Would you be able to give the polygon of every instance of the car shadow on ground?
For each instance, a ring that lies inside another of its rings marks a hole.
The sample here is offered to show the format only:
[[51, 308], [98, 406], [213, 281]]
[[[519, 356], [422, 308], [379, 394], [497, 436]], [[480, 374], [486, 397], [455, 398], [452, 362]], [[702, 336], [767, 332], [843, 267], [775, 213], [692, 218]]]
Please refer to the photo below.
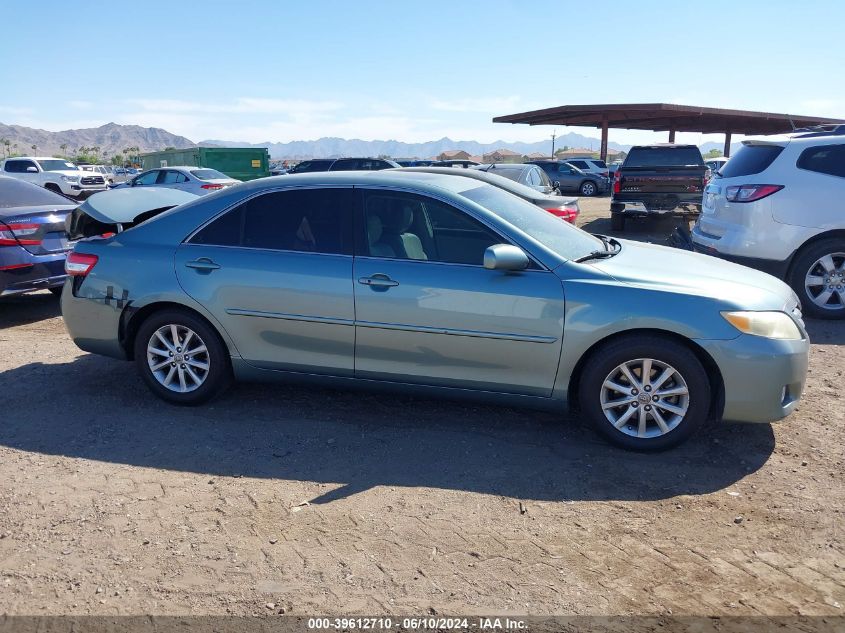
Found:
[[33, 363], [0, 373], [5, 413], [0, 429], [0, 445], [25, 451], [143, 467], [207, 474], [335, 483], [341, 487], [311, 501], [323, 504], [379, 485], [440, 488], [535, 500], [647, 500], [713, 492], [731, 485], [766, 462], [775, 445], [770, 425], [714, 424], [677, 449], [652, 455], [621, 451], [606, 444], [575, 415], [369, 392], [274, 384], [239, 385], [222, 398], [204, 407], [182, 408], [167, 405], [150, 394], [137, 375], [133, 364], [84, 354], [73, 362], [62, 364]]
[[61, 312], [59, 298], [48, 291], [36, 292], [2, 298], [0, 298], [0, 330], [11, 327], [23, 325], [60, 316]]
[[826, 345], [845, 345], [845, 321], [841, 320], [827, 320], [805, 319], [805, 325], [811, 342], [815, 344]]

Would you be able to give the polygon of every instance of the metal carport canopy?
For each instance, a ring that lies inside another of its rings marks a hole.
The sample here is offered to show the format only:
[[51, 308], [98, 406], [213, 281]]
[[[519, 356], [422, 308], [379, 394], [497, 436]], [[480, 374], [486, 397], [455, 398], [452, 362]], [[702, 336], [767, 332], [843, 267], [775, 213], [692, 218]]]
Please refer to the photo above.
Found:
[[797, 128], [830, 124], [845, 124], [845, 120], [810, 116], [723, 109], [662, 103], [642, 104], [568, 105], [496, 117], [492, 121], [498, 123], [519, 123], [533, 125], [556, 125], [594, 127], [602, 129], [601, 157], [606, 160], [608, 128], [669, 131], [669, 142], [674, 142], [675, 132], [722, 133], [726, 134], [725, 145], [725, 156], [729, 156], [731, 134], [760, 135], [789, 132]]

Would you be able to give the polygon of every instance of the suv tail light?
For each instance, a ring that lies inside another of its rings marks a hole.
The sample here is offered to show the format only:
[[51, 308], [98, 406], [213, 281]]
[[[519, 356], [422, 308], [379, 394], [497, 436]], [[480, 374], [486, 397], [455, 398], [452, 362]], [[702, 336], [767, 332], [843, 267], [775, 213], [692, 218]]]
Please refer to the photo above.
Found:
[[65, 263], [65, 270], [68, 275], [73, 276], [79, 276], [83, 277], [88, 275], [98, 261], [98, 256], [90, 254], [71, 252], [67, 257]]
[[225, 186], [221, 184], [203, 184], [202, 186], [201, 184], [201, 189], [208, 190], [216, 190], [221, 189]]
[[40, 225], [31, 223], [16, 223], [6, 224], [0, 223], [0, 246], [31, 245], [36, 245], [41, 244], [42, 239], [32, 239], [32, 236], [38, 232]]
[[731, 186], [727, 187], [725, 191], [726, 199], [730, 202], [746, 203], [759, 200], [779, 191], [783, 189], [784, 185], [764, 185], [750, 184], [752, 185]]
[[613, 193], [620, 194], [621, 186], [621, 174], [618, 169], [614, 172], [613, 181]]

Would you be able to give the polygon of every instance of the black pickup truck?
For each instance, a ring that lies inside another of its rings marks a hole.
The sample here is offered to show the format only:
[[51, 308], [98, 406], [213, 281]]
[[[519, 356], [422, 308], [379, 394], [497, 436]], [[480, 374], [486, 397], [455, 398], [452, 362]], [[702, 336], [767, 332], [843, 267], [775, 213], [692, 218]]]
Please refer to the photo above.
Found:
[[613, 231], [624, 231], [626, 217], [645, 217], [667, 214], [686, 217], [697, 215], [701, 210], [704, 189], [710, 176], [699, 149], [694, 145], [660, 144], [656, 145], [632, 147], [623, 163], [614, 174], [611, 203], [611, 222]]

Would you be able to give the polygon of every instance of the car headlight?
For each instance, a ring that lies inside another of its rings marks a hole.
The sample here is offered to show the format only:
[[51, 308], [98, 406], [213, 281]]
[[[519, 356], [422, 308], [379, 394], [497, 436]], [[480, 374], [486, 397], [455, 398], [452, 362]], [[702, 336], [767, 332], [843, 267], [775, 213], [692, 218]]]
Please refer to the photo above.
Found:
[[801, 331], [793, 319], [784, 312], [774, 311], [759, 312], [751, 311], [737, 311], [735, 312], [721, 312], [722, 316], [737, 329], [742, 333], [774, 339], [789, 340], [802, 339]]
[[61, 179], [66, 182], [75, 183], [79, 181], [79, 177], [77, 176], [71, 176], [61, 175]]

